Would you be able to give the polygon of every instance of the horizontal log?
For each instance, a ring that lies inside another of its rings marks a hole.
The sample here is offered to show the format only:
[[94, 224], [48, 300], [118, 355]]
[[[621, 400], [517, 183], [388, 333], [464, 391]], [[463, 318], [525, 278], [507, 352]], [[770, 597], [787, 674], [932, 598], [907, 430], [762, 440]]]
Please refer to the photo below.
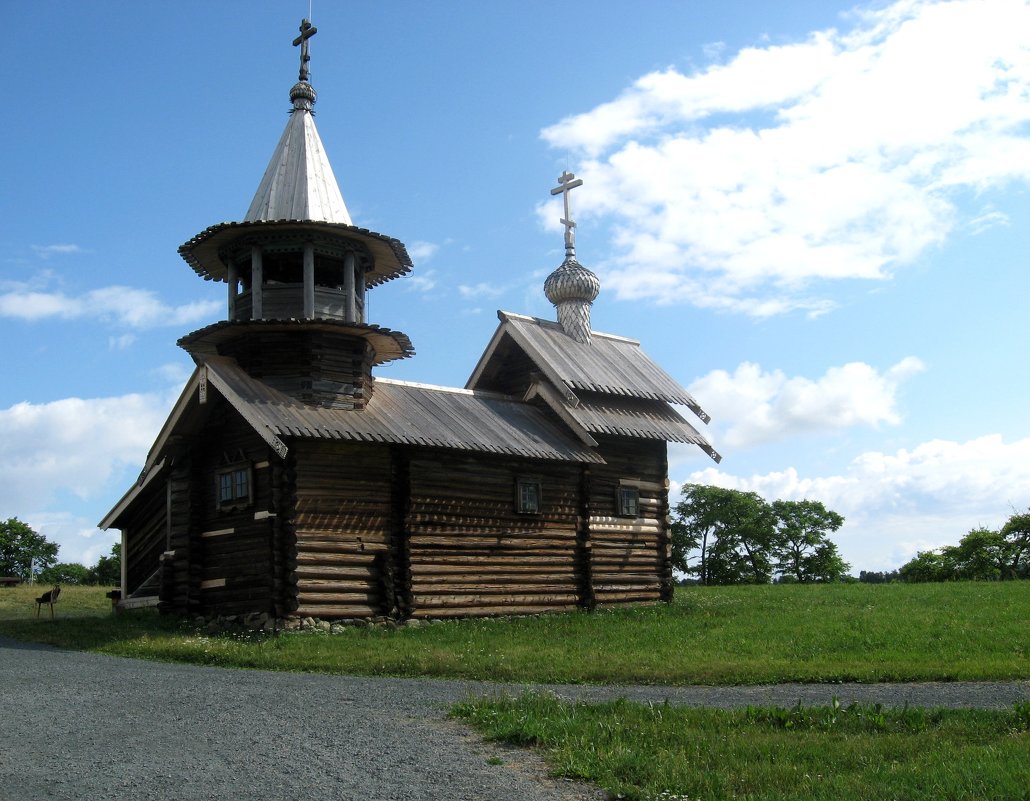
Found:
[[550, 565], [536, 565], [529, 567], [494, 565], [486, 563], [455, 564], [448, 566], [411, 564], [411, 575], [429, 580], [446, 580], [447, 577], [473, 575], [482, 577], [489, 576], [499, 578], [516, 578], [520, 576], [560, 576], [569, 575], [574, 572], [574, 562], [570, 559]]
[[358, 618], [371, 617], [379, 614], [378, 606], [374, 607], [366, 604], [355, 604], [339, 605], [302, 603], [291, 613], [291, 617], [316, 617], [325, 619], [340, 618]]
[[636, 592], [594, 592], [595, 602], [603, 604], [609, 604], [631, 602], [654, 602], [660, 599], [657, 592], [640, 593]]
[[298, 579], [296, 586], [298, 591], [318, 593], [335, 592], [350, 592], [377, 593], [379, 589], [379, 582], [371, 580], [354, 578], [350, 580], [340, 581], [328, 581], [316, 579]]
[[590, 516], [588, 521], [591, 531], [642, 532], [656, 532], [662, 529], [661, 521], [644, 518], [636, 518], [605, 516]]
[[352, 559], [353, 554], [347, 554], [320, 552], [314, 553], [298, 551], [295, 560], [298, 570], [300, 566], [321, 565], [344, 565], [353, 564]]
[[412, 546], [457, 545], [472, 546], [535, 547], [567, 547], [575, 541], [575, 532], [570, 532], [563, 535], [549, 534], [547, 538], [538, 536], [530, 537], [508, 536], [502, 535], [491, 537], [465, 535], [441, 536], [444, 532], [427, 533], [423, 532], [412, 532], [409, 539]]
[[524, 583], [493, 583], [474, 581], [450, 584], [430, 584], [420, 581], [412, 583], [412, 591], [416, 596], [423, 597], [433, 596], [440, 597], [447, 597], [464, 594], [503, 595], [543, 595], [566, 594], [573, 596], [578, 594], [578, 583], [567, 580], [559, 583], [528, 582]]
[[388, 545], [383, 541], [371, 541], [354, 539], [348, 540], [326, 540], [310, 538], [305, 534], [298, 532], [297, 537], [297, 549], [309, 552], [321, 552], [346, 554], [351, 553], [367, 553], [388, 550]]
[[502, 605], [574, 603], [579, 599], [577, 593], [552, 593], [547, 595], [513, 594], [490, 595], [486, 594], [464, 594], [428, 595], [413, 591], [414, 605], [420, 608], [434, 608], [459, 606], [464, 607], [483, 605]]
[[299, 566], [292, 574], [297, 578], [322, 578], [355, 577], [372, 575], [375, 571], [372, 570], [372, 563], [370, 559], [367, 563], [349, 563], [345, 565]]
[[492, 544], [488, 545], [474, 545], [451, 541], [447, 545], [433, 544], [421, 545], [417, 543], [410, 543], [408, 549], [413, 563], [428, 557], [437, 556], [445, 557], [448, 562], [455, 564], [459, 559], [477, 557], [483, 557], [488, 559], [501, 558], [528, 558], [533, 557], [574, 559], [576, 555], [576, 542], [563, 543], [559, 546], [549, 543], [545, 545], [530, 547]]
[[297, 594], [297, 598], [301, 605], [336, 605], [357, 603], [358, 604], [376, 604], [379, 599], [376, 593], [345, 592], [331, 593], [322, 593], [305, 592]]
[[440, 618], [489, 617], [503, 615], [521, 615], [526, 614], [533, 615], [551, 612], [558, 612], [571, 611], [579, 608], [577, 603], [558, 603], [556, 604], [523, 604], [519, 605], [507, 604], [502, 607], [485, 607], [481, 606], [453, 607], [415, 608], [412, 613], [413, 618]]
[[[504, 565], [532, 570], [537, 565], [544, 565], [564, 563], [571, 563], [575, 549], [570, 545], [566, 550], [547, 551], [544, 556], [533, 556], [525, 555], [521, 552], [517, 555], [498, 555], [494, 553], [463, 553], [462, 561], [470, 563], [484, 563], [494, 565]], [[447, 567], [455, 564], [455, 555], [451, 553], [442, 553], [436, 549], [420, 554], [419, 565], [426, 567]]]
[[624, 540], [609, 540], [598, 538], [591, 538], [591, 547], [596, 551], [605, 550], [608, 554], [621, 551], [630, 554], [634, 553], [645, 554], [657, 554], [657, 543], [653, 541], [651, 542], [635, 542], [629, 543]]

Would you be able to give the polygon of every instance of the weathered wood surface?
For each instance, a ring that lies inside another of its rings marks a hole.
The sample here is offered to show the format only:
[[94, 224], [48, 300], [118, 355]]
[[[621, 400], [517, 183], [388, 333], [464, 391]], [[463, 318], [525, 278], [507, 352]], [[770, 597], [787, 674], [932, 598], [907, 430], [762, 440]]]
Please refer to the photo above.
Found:
[[296, 614], [327, 618], [351, 616], [352, 601], [359, 603], [376, 615], [388, 612], [388, 590], [392, 582], [384, 565], [392, 543], [391, 472], [390, 448], [380, 445], [315, 441], [299, 443], [295, 449], [296, 467], [296, 501], [292, 518], [296, 545], [295, 562], [291, 577], [295, 583], [298, 606]]

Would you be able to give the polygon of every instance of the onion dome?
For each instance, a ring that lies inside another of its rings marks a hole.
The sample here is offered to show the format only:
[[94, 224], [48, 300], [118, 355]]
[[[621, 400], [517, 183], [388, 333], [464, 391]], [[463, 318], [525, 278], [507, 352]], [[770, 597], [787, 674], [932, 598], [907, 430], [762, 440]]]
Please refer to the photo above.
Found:
[[565, 228], [565, 242], [566, 256], [561, 265], [549, 275], [544, 284], [545, 297], [556, 307], [559, 323], [566, 334], [581, 343], [589, 343], [591, 338], [590, 308], [600, 291], [600, 282], [597, 275], [579, 263], [575, 256], [575, 223], [572, 219], [569, 196], [570, 190], [581, 185], [583, 181], [566, 171], [559, 177], [559, 186], [551, 190], [552, 195], [562, 193], [564, 202], [564, 216], [561, 221]]

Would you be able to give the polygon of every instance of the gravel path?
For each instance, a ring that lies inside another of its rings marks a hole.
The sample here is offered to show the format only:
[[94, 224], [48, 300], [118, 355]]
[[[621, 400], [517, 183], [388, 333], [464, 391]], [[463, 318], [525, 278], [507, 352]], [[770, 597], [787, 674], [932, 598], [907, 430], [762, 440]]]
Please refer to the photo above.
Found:
[[[604, 798], [596, 789], [548, 778], [541, 762], [530, 753], [482, 743], [464, 727], [445, 719], [450, 704], [473, 694], [520, 691], [521, 687], [462, 681], [383, 679], [244, 671], [147, 662], [57, 649], [0, 639], [0, 800], [15, 801], [82, 799], [178, 799], [188, 801], [207, 799], [340, 799], [425, 801], [566, 801]], [[740, 688], [548, 687], [564, 697], [594, 700], [617, 697], [707, 706], [828, 702], [835, 694], [840, 700], [936, 706], [1002, 708], [1030, 699], [1030, 682], [890, 685], [784, 685]]]

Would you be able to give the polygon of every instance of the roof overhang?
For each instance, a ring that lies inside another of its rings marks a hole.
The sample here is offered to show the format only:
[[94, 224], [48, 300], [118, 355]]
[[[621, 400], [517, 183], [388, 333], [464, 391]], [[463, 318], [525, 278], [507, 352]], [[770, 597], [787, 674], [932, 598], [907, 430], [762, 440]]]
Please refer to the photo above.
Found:
[[304, 332], [315, 331], [359, 337], [369, 342], [375, 353], [373, 366], [413, 356], [416, 351], [406, 334], [372, 324], [354, 323], [320, 318], [307, 320], [275, 320], [221, 321], [188, 334], [177, 341], [178, 345], [194, 355], [218, 356], [218, 346], [241, 337], [261, 332]]
[[205, 280], [228, 281], [228, 269], [219, 252], [246, 234], [277, 232], [327, 234], [361, 242], [371, 253], [374, 264], [372, 269], [366, 273], [367, 286], [375, 286], [410, 272], [412, 268], [412, 262], [404, 244], [398, 240], [357, 226], [310, 220], [259, 220], [246, 222], [225, 222], [209, 227], [179, 247], [178, 251], [184, 260]]

